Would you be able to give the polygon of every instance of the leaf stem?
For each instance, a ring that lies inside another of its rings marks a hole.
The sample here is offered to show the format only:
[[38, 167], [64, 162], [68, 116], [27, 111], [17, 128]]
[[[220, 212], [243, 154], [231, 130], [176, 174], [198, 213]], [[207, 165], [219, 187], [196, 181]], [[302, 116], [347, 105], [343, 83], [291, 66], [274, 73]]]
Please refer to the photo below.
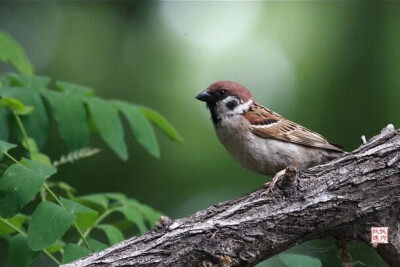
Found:
[[[92, 251], [92, 250], [84, 235], [83, 236], [82, 232], [76, 222], [74, 220], [73, 224], [79, 235], [81, 239], [87, 248]], [[63, 204], [58, 198], [52, 190], [45, 184], [43, 184], [43, 186], [54, 199], [58, 204], [66, 210], [67, 210], [65, 206]]]
[[[16, 112], [13, 112], [14, 115], [18, 125], [23, 135], [23, 137], [27, 145], [29, 153], [32, 155], [32, 149], [30, 145], [27, 133], [25, 128], [19, 116]], [[66, 208], [53, 191], [44, 183], [43, 186], [54, 199], [58, 204], [66, 210], [68, 210]], [[73, 224], [78, 233], [86, 247], [90, 250], [92, 250], [89, 244], [82, 233], [82, 232], [76, 222], [74, 220]], [[19, 162], [13, 157], [6, 152], [5, 155], [9, 157], [10, 159], [19, 164], [22, 164]]]
[[[27, 146], [30, 155], [31, 157], [33, 152], [32, 150], [26, 130], [21, 120], [19, 115], [14, 111], [13, 113], [19, 128], [20, 128], [22, 134]], [[81, 230], [75, 221], [74, 220], [73, 224], [81, 239], [87, 248], [92, 251], [92, 250], [84, 235], [83, 235]], [[44, 183], [43, 186], [54, 199], [58, 204], [66, 210], [68, 210], [66, 208], [53, 191]], [[6, 152], [5, 153], [6, 157], [7, 156], [16, 163], [21, 164], [20, 162], [19, 162], [13, 157]], [[50, 253], [49, 257], [53, 257]], [[42, 200], [43, 202], [43, 197], [41, 193]], [[60, 264], [59, 261], [58, 264]]]
[[13, 113], [19, 128], [20, 128], [21, 131], [24, 139], [25, 141], [30, 155], [32, 155], [32, 151], [33, 152], [31, 147], [30, 144], [26, 130], [21, 120], [19, 115], [14, 111]]
[[[84, 232], [83, 237], [85, 238], [89, 235], [93, 228], [94, 228], [109, 215], [117, 209], [113, 208], [106, 211], [98, 217], [93, 226], [89, 228]], [[78, 241], [77, 245], [83, 244], [82, 243], [84, 239], [82, 238]]]
[[[8, 226], [15, 231], [24, 236], [27, 237], [27, 234], [23, 231], [12, 224], [5, 219], [1, 217], [0, 216], [0, 221], [7, 225]], [[61, 265], [61, 262], [56, 259], [52, 254], [45, 249], [42, 251], [52, 260], [58, 265]]]
[[5, 155], [14, 162], [18, 164], [22, 164], [18, 161], [6, 151], [5, 153], [4, 151], [4, 155]]
[[46, 201], [45, 189], [44, 191], [42, 187], [39, 193], [40, 197], [42, 202]]

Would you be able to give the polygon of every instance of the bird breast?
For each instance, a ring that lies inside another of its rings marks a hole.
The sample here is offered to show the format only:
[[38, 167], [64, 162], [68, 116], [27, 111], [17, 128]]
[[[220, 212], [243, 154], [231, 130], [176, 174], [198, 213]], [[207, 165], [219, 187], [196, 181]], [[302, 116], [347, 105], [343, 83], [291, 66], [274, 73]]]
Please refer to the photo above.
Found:
[[265, 175], [272, 175], [289, 166], [293, 166], [299, 169], [305, 169], [323, 162], [327, 156], [327, 151], [315, 148], [307, 147], [291, 143], [269, 138], [262, 138], [253, 134], [250, 130], [250, 124], [242, 115], [237, 115], [221, 120], [215, 127], [216, 132], [220, 141], [233, 158], [240, 164], [247, 169], [253, 172]]

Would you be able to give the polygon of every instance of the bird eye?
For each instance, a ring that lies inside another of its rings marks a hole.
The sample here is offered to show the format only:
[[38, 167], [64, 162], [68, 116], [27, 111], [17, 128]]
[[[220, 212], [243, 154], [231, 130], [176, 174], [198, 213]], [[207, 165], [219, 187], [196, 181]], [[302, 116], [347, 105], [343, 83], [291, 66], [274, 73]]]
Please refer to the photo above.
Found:
[[220, 95], [225, 95], [226, 94], [226, 90], [224, 89], [220, 91], [219, 92]]

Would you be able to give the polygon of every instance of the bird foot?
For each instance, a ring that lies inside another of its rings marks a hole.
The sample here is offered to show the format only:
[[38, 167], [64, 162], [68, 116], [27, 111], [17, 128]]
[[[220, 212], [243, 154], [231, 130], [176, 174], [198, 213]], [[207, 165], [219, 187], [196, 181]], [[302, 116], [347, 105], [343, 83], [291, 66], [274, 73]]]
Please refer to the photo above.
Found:
[[280, 179], [285, 173], [287, 168], [285, 168], [274, 175], [273, 179], [271, 181], [264, 184], [263, 185], [262, 187], [266, 189], [267, 189], [266, 194], [267, 195], [271, 192], [273, 192], [277, 183], [278, 183]]

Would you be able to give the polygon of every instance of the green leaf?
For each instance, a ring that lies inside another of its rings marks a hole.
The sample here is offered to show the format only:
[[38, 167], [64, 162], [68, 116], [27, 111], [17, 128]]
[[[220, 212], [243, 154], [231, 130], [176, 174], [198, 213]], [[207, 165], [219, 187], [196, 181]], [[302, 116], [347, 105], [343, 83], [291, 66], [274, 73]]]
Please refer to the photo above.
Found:
[[65, 94], [80, 97], [85, 97], [94, 95], [94, 93], [93, 89], [80, 85], [59, 81], [57, 81], [55, 86], [56, 90], [58, 90], [64, 93]]
[[76, 192], [76, 189], [71, 186], [70, 185], [66, 183], [61, 181], [58, 181], [54, 183], [54, 186], [58, 188], [67, 193], [71, 193], [71, 194]]
[[283, 263], [279, 257], [279, 255], [275, 255], [267, 260], [260, 263], [254, 266], [257, 267], [288, 267], [287, 265]]
[[96, 220], [98, 216], [98, 212], [77, 202], [67, 199], [61, 197], [60, 199], [61, 201], [68, 211], [76, 215], [76, 222], [81, 230], [84, 230], [95, 225]]
[[7, 111], [4, 107], [0, 106], [0, 126], [1, 124], [0, 131], [0, 140], [8, 140], [9, 136], [9, 132], [8, 115], [8, 109]]
[[33, 152], [32, 154], [31, 152], [31, 157], [32, 161], [43, 164], [43, 165], [52, 166], [52, 164], [50, 158], [45, 154], [37, 152]]
[[124, 194], [120, 193], [103, 193], [105, 194], [101, 194], [111, 200], [113, 200], [117, 201], [121, 203], [124, 203], [127, 199], [127, 198]]
[[34, 110], [34, 108], [30, 106], [25, 106], [23, 110], [21, 111], [16, 111], [15, 113], [19, 115], [24, 116], [32, 114]]
[[116, 227], [112, 225], [108, 224], [100, 224], [102, 225], [98, 225], [95, 227], [103, 231], [104, 231], [109, 241], [109, 244], [112, 245], [123, 241], [124, 239], [124, 237], [121, 231]]
[[17, 147], [17, 145], [10, 143], [0, 140], [0, 156], [2, 155], [9, 150], [13, 148]]
[[87, 242], [88, 242], [93, 252], [97, 252], [105, 249], [109, 247], [105, 244], [95, 239], [91, 238], [87, 238]]
[[24, 158], [21, 161], [21, 163], [27, 166], [31, 169], [35, 171], [42, 176], [43, 176], [47, 179], [49, 177], [53, 175], [57, 172], [57, 169], [51, 166], [34, 161]]
[[60, 206], [51, 202], [46, 201], [41, 203], [40, 203], [33, 213], [31, 222], [28, 229], [28, 243], [32, 250], [36, 251], [41, 250], [49, 246], [55, 242], [62, 237], [73, 222], [75, 218], [75, 216]]
[[142, 214], [136, 209], [136, 208], [128, 206], [125, 206], [121, 207], [116, 209], [116, 210], [122, 213], [127, 220], [131, 222], [135, 223], [138, 228], [140, 232], [140, 234], [143, 234], [147, 232], [148, 230], [144, 223]]
[[84, 105], [77, 97], [63, 93], [55, 92], [43, 89], [42, 94], [48, 101], [53, 111], [55, 120], [56, 120], [61, 137], [69, 151], [74, 151], [87, 146], [90, 138], [90, 131], [88, 125], [88, 120]]
[[[27, 218], [27, 216], [23, 214], [18, 214], [14, 216], [5, 220], [9, 223], [16, 227], [16, 228], [21, 229], [22, 225], [23, 225]], [[6, 224], [4, 222], [0, 221], [0, 234], [11, 234], [15, 232], [16, 231]]]
[[56, 241], [56, 242], [47, 247], [46, 246], [46, 250], [50, 253], [54, 253], [59, 251], [65, 247], [65, 243], [63, 241], [59, 240]]
[[72, 243], [68, 243], [70, 244], [67, 244], [64, 250], [64, 253], [62, 257], [62, 264], [65, 264], [88, 255], [91, 252], [88, 249], [78, 245]]
[[161, 213], [146, 205], [144, 205], [142, 204], [141, 210], [144, 215], [144, 216], [147, 220], [149, 222], [150, 226], [154, 226], [157, 221], [162, 215]]
[[72, 200], [71, 200], [64, 198], [61, 197], [60, 200], [69, 212], [74, 213], [72, 214], [83, 213], [96, 213], [97, 215], [97, 211], [94, 210], [79, 203]]
[[29, 75], [33, 75], [33, 68], [31, 64], [27, 58], [23, 50], [18, 43], [15, 42], [9, 35], [4, 32], [0, 31], [0, 61], [10, 63], [17, 70], [21, 73]]
[[36, 259], [36, 257], [41, 253], [38, 251], [33, 251], [28, 245], [26, 236], [25, 236], [21, 234], [16, 234], [18, 235], [13, 236], [11, 240], [10, 239], [9, 252], [9, 256], [11, 264], [15, 267], [22, 267], [26, 266]]
[[0, 88], [7, 87], [11, 84], [10, 83], [9, 79], [5, 76], [0, 76]]
[[108, 102], [104, 100], [97, 98], [90, 99], [86, 99], [90, 110], [91, 115], [100, 135], [105, 142], [111, 147], [122, 160], [126, 160], [128, 157], [127, 148], [124, 140], [122, 124], [118, 116], [117, 110]]
[[156, 221], [160, 218], [162, 214], [161, 213], [156, 211], [152, 208], [146, 205], [142, 204], [136, 200], [131, 198], [128, 199], [122, 202], [124, 206], [131, 208], [135, 210], [139, 211], [142, 217], [149, 222], [150, 226], [154, 226]]
[[36, 89], [45, 88], [49, 85], [51, 80], [49, 77], [41, 76], [22, 75], [18, 74], [11, 74], [7, 75], [7, 77], [11, 82], [11, 86], [18, 86], [27, 87], [32, 89]]
[[105, 209], [107, 209], [108, 205], [108, 200], [104, 195], [100, 194], [90, 194], [92, 195], [81, 196], [76, 199], [81, 202], [81, 201], [90, 203], [101, 207]]
[[2, 97], [0, 100], [0, 105], [6, 108], [8, 108], [14, 111], [16, 114], [21, 115], [27, 115], [31, 114], [34, 110], [33, 107], [29, 106], [25, 106], [22, 102], [14, 98], [10, 97]]
[[316, 258], [313, 258], [309, 256], [293, 254], [283, 253], [278, 255], [280, 256], [279, 257], [287, 266], [292, 267], [320, 267], [322, 266], [320, 260]]
[[[336, 240], [333, 238], [328, 238], [324, 239], [321, 239], [308, 241], [301, 244], [297, 246], [291, 248], [284, 253], [293, 254], [299, 254], [309, 256], [314, 258], [318, 258], [321, 262], [322, 266], [340, 265], [341, 263], [337, 256], [337, 252], [338, 248], [336, 244]], [[266, 261], [269, 262], [270, 260]]]
[[39, 151], [37, 145], [36, 141], [32, 138], [28, 137], [27, 140], [25, 139], [22, 140], [22, 146], [27, 150], [33, 152], [37, 152]]
[[24, 104], [20, 101], [14, 98], [10, 97], [2, 97], [0, 100], [0, 105], [4, 107], [9, 108], [14, 111], [17, 112], [23, 112], [26, 108]]
[[37, 172], [20, 164], [13, 164], [5, 171], [0, 181], [0, 215], [6, 218], [10, 217], [14, 215], [28, 203], [32, 200], [39, 191], [45, 180], [45, 176], [40, 174]]
[[112, 101], [122, 112], [128, 121], [132, 132], [136, 139], [148, 152], [148, 153], [157, 158], [161, 157], [160, 156], [160, 152], [156, 137], [150, 123], [142, 113], [138, 107], [129, 103], [122, 101]]
[[[38, 145], [39, 149], [43, 148], [43, 146], [46, 140], [49, 129], [49, 121], [46, 109], [38, 92], [29, 88], [14, 87], [10, 88], [2, 88], [2, 94], [8, 97], [12, 97], [22, 102], [25, 106], [29, 106], [33, 107], [34, 111], [29, 116], [25, 116], [21, 117], [22, 122], [27, 132], [28, 136], [34, 138]], [[14, 121], [13, 127], [18, 139], [23, 140], [21, 132]]]
[[346, 252], [347, 252], [351, 255], [353, 264], [359, 263], [361, 264], [355, 265], [349, 265], [352, 263], [348, 263], [348, 266], [363, 266], [361, 263], [364, 263], [364, 266], [375, 266], [389, 267], [389, 266], [379, 255], [376, 250], [372, 248], [367, 244], [363, 242], [359, 241], [354, 241], [356, 242], [349, 242], [351, 243], [346, 246]]
[[168, 122], [166, 118], [159, 113], [149, 108], [145, 107], [140, 107], [140, 110], [144, 116], [160, 129], [165, 134], [171, 139], [182, 144], [185, 143], [183, 139], [173, 126]]

